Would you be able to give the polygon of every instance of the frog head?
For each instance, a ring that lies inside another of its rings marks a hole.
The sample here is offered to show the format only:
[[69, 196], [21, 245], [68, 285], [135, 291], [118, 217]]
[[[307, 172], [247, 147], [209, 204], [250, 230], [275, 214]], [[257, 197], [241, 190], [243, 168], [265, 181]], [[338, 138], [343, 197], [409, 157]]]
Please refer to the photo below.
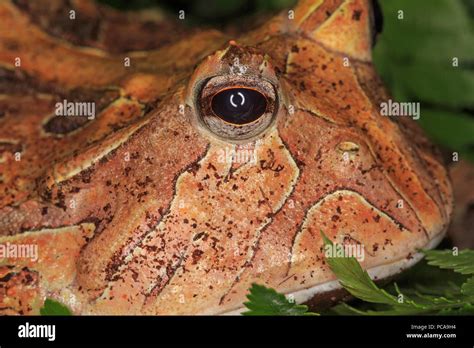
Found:
[[[233, 236], [225, 240], [225, 251], [236, 250], [230, 261], [223, 254], [213, 261], [219, 268], [230, 263], [239, 270], [229, 286], [229, 281], [223, 281], [225, 292], [218, 304], [227, 308], [242, 298], [252, 282], [261, 283], [295, 295], [298, 301], [306, 301], [337, 287], [333, 275], [324, 262], [325, 252], [321, 232], [356, 256], [374, 278], [384, 278], [400, 272], [420, 260], [417, 249], [434, 247], [445, 233], [452, 207], [451, 187], [439, 156], [413, 120], [381, 116], [380, 107], [390, 98], [372, 64], [371, 52], [374, 36], [374, 17], [371, 2], [360, 0], [344, 1], [301, 1], [295, 9], [285, 12], [260, 28], [233, 40], [223, 49], [207, 56], [194, 71], [187, 85], [186, 100], [189, 121], [211, 145], [196, 176], [205, 190], [198, 200], [212, 207], [200, 224], [204, 224], [210, 216], [232, 222], [225, 229]], [[250, 161], [237, 163], [241, 153], [249, 154]], [[236, 156], [227, 158], [218, 155], [231, 152]], [[243, 246], [247, 252], [242, 254], [238, 246]], [[202, 244], [195, 250], [204, 250]]]
[[[1, 2], [1, 17], [14, 30], [0, 31], [0, 41], [6, 49], [0, 58], [6, 64], [20, 54], [26, 76], [20, 82], [44, 97], [19, 100], [12, 91], [2, 102], [15, 107], [1, 120], [0, 138], [8, 138], [10, 128], [17, 131], [11, 145], [22, 149], [23, 162], [6, 156], [1, 188], [6, 193], [0, 206], [1, 241], [39, 244], [39, 258], [34, 264], [8, 260], [13, 266], [0, 267], [9, 282], [0, 293], [0, 300], [11, 308], [23, 303], [22, 313], [34, 313], [40, 300], [51, 296], [71, 305], [76, 313], [99, 314], [220, 314], [241, 310], [252, 282], [262, 284], [294, 296], [296, 301], [318, 303], [341, 287], [325, 261], [331, 250], [324, 247], [322, 233], [354, 255], [373, 278], [391, 277], [420, 260], [418, 249], [434, 247], [444, 236], [452, 209], [451, 187], [438, 153], [414, 121], [407, 117], [382, 116], [380, 107], [391, 99], [372, 65], [373, 11], [369, 0], [304, 0], [257, 28], [233, 37], [213, 30], [176, 35], [176, 40], [149, 51], [146, 27], [117, 19], [120, 15], [88, 6], [87, 14], [115, 18], [98, 38], [107, 38], [107, 28], [122, 33], [109, 41], [77, 41], [95, 46], [94, 50], [67, 44], [33, 22], [11, 2]], [[51, 104], [60, 89], [66, 94], [79, 87], [105, 103], [95, 118], [66, 125], [51, 116]], [[134, 53], [119, 49], [132, 34]], [[103, 92], [116, 91], [113, 101], [103, 99]], [[19, 113], [24, 118], [20, 127], [14, 120]], [[6, 296], [14, 287], [21, 296]]]

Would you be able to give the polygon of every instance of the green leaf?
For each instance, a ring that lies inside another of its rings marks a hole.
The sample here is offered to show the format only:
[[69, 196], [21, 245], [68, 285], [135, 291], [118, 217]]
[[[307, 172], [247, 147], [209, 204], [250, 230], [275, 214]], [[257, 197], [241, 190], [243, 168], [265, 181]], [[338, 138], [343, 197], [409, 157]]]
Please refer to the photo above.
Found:
[[[469, 15], [461, 1], [457, 0], [437, 0], [434, 7], [430, 1], [396, 0], [382, 0], [380, 2], [384, 18], [384, 29], [375, 49], [375, 58], [376, 62], [384, 58], [396, 62], [418, 60], [426, 62], [448, 62], [454, 57], [458, 57], [461, 61], [467, 59], [472, 60], [474, 56], [473, 35], [470, 25]], [[380, 46], [386, 46], [383, 50], [385, 54], [380, 56]], [[403, 11], [403, 19], [399, 19], [399, 11]]]
[[285, 316], [308, 315], [319, 315], [316, 313], [308, 312], [308, 307], [305, 305], [298, 305], [288, 300], [284, 295], [277, 292], [273, 289], [253, 283], [250, 289], [250, 293], [246, 296], [250, 301], [243, 304], [250, 310], [243, 313], [243, 315], [254, 316], [270, 315], [271, 316]]
[[474, 120], [464, 113], [474, 107], [474, 24], [472, 18], [472, 1], [452, 0], [437, 0], [435, 4], [428, 0], [380, 0], [384, 21], [384, 28], [373, 51], [373, 58], [375, 66], [396, 101], [420, 102], [422, 108], [419, 122], [433, 140], [448, 149], [459, 152], [461, 156], [474, 162]]
[[432, 104], [455, 108], [457, 107], [466, 108], [474, 106], [474, 71], [464, 70], [458, 67], [452, 67], [450, 61], [446, 61], [443, 65], [426, 63], [422, 64], [407, 64], [391, 67], [392, 71], [403, 83], [404, 93], [410, 96], [410, 101], [417, 100], [422, 100], [424, 104]]
[[464, 148], [468, 149], [472, 145], [474, 145], [474, 119], [465, 114], [434, 110], [432, 109], [423, 109], [419, 120], [418, 121], [420, 124], [430, 136], [438, 142], [450, 148], [458, 150]]
[[468, 303], [458, 308], [448, 308], [444, 309], [437, 313], [439, 315], [474, 315], [474, 304], [470, 303]]
[[[443, 315], [474, 315], [474, 277], [468, 278], [464, 275], [451, 270], [467, 271], [460, 259], [451, 260], [452, 251], [426, 251], [430, 256], [431, 261], [422, 261], [403, 275], [399, 282], [407, 288], [403, 288], [394, 283], [383, 289], [378, 287], [371, 279], [367, 272], [363, 270], [355, 258], [349, 257], [326, 257], [327, 262], [343, 286], [347, 290], [359, 300], [352, 306], [344, 302], [322, 313], [325, 315], [366, 315], [371, 316], [394, 315], [424, 315], [428, 314]], [[307, 307], [289, 302], [284, 295], [278, 293], [274, 290], [253, 283], [248, 296], [250, 301], [244, 304], [251, 310], [243, 315], [312, 315], [316, 314], [307, 312]], [[474, 251], [470, 250], [461, 252], [464, 262], [474, 255]], [[326, 248], [335, 246], [321, 230], [322, 237]], [[438, 266], [446, 269], [430, 266], [429, 262], [437, 262]]]
[[51, 299], [47, 298], [49, 299], [46, 299], [43, 306], [40, 310], [40, 314], [44, 316], [68, 316], [72, 315], [72, 312], [68, 307], [61, 303], [55, 300]]
[[471, 277], [463, 284], [461, 290], [463, 294], [467, 297], [473, 298], [474, 300], [474, 277]]
[[[384, 290], [380, 289], [371, 279], [367, 272], [363, 270], [360, 265], [354, 257], [325, 257], [331, 269], [337, 276], [342, 286], [354, 296], [368, 302], [390, 304], [397, 303], [397, 298]], [[326, 246], [334, 247], [334, 245], [321, 230], [322, 237]]]
[[[428, 265], [425, 259], [423, 259], [417, 264], [402, 274], [397, 282], [404, 293], [411, 295], [416, 292], [422, 293], [427, 295], [440, 296], [451, 298], [458, 298], [461, 294], [460, 289], [462, 284], [467, 280], [467, 276], [448, 270]], [[387, 287], [389, 292], [391, 292], [391, 284]]]
[[460, 253], [455, 254], [450, 250], [426, 250], [423, 251], [426, 256], [429, 265], [437, 266], [444, 269], [451, 269], [458, 273], [465, 274], [474, 274], [474, 250], [465, 250], [458, 252]]
[[[331, 269], [337, 276], [342, 286], [354, 296], [362, 300], [379, 305], [384, 305], [376, 310], [368, 309], [358, 309], [347, 305], [341, 310], [344, 312], [354, 312], [354, 314], [367, 315], [404, 315], [427, 314], [434, 314], [449, 310], [454, 314], [467, 306], [472, 305], [471, 298], [464, 296], [460, 296], [457, 298], [447, 298], [443, 296], [435, 296], [423, 294], [417, 291], [411, 291], [410, 296], [400, 290], [397, 284], [394, 284], [394, 295], [378, 287], [372, 280], [368, 274], [353, 257], [325, 257]], [[334, 245], [321, 230], [321, 234], [326, 248], [331, 247], [333, 249]], [[470, 284], [466, 287], [466, 291], [470, 291]], [[451, 265], [452, 263], [442, 263]]]

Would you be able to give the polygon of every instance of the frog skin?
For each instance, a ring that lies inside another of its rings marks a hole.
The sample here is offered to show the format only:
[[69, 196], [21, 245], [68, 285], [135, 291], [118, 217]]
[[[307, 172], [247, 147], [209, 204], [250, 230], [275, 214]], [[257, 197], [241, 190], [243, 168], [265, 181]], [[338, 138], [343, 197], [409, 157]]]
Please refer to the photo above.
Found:
[[[0, 244], [37, 245], [38, 259], [8, 256], [0, 262], [0, 311], [4, 314], [36, 314], [46, 298], [53, 298], [69, 306], [75, 314], [233, 314], [241, 312], [251, 283], [258, 283], [295, 297], [296, 302], [318, 305], [330, 296], [334, 300], [341, 299], [340, 285], [326, 263], [321, 230], [335, 243], [363, 247], [365, 257], [360, 263], [375, 280], [391, 277], [419, 261], [419, 248], [432, 248], [443, 238], [452, 212], [452, 194], [448, 176], [437, 151], [409, 117], [389, 117], [380, 115], [380, 103], [390, 99], [372, 65], [373, 15], [369, 0], [304, 0], [256, 28], [235, 36], [209, 29], [187, 29], [155, 12], [130, 15], [86, 1], [15, 1], [0, 1], [0, 193]], [[231, 123], [214, 110], [216, 94], [235, 87], [258, 96], [263, 111], [256, 121]], [[56, 116], [56, 102], [95, 102], [96, 118]], [[76, 20], [67, 18], [74, 8]]]

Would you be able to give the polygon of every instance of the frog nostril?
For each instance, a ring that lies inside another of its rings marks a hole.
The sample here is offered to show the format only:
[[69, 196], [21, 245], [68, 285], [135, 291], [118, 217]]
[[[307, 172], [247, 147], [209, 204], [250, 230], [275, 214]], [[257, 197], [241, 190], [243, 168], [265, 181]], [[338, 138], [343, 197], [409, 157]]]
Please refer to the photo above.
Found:
[[341, 152], [357, 153], [359, 150], [359, 145], [353, 142], [347, 141], [343, 141], [345, 142], [341, 142], [337, 145], [337, 149]]
[[358, 153], [359, 151], [359, 145], [353, 142], [349, 141], [344, 141], [339, 143], [336, 147], [337, 150], [342, 156], [345, 161], [352, 160], [353, 160]]
[[0, 163], [2, 163], [5, 159], [7, 154], [14, 155], [18, 153], [22, 153], [23, 151], [23, 146], [20, 144], [14, 141], [4, 140], [6, 141], [0, 140]]

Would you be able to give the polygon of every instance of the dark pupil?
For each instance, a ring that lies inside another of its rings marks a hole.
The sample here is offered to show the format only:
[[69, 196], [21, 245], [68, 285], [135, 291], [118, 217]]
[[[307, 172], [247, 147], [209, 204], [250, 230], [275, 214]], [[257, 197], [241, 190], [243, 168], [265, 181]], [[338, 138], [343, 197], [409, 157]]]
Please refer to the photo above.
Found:
[[227, 122], [240, 125], [250, 123], [258, 119], [261, 115], [265, 113], [267, 106], [266, 98], [260, 93], [254, 90], [245, 88], [232, 88], [220, 92], [214, 95], [211, 102], [212, 111], [213, 111], [215, 115]]

